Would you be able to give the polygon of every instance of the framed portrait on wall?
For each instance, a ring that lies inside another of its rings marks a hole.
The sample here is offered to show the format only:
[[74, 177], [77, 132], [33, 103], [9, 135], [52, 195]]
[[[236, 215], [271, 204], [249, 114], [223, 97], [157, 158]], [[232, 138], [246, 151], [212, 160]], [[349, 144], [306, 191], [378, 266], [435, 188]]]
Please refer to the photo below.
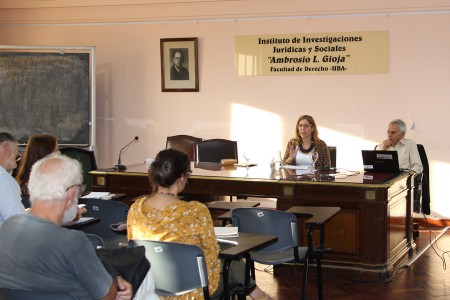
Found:
[[162, 92], [199, 92], [198, 67], [198, 38], [167, 38], [160, 40], [161, 64], [161, 74]]

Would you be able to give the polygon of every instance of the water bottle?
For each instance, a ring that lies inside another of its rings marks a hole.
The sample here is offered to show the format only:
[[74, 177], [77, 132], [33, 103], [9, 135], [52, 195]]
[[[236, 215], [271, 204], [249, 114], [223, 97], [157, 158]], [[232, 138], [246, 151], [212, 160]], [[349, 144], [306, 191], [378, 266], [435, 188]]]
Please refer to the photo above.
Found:
[[280, 170], [282, 166], [281, 151], [275, 151], [273, 156], [272, 160], [274, 164], [274, 169], [276, 170]]

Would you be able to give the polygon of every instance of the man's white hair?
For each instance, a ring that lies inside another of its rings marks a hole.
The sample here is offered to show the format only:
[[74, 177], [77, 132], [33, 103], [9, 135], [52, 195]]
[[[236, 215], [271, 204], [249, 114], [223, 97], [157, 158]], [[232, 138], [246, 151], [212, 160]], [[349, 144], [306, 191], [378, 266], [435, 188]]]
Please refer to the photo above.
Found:
[[403, 120], [399, 119], [395, 119], [391, 121], [390, 124], [394, 124], [398, 126], [399, 126], [399, 128], [402, 133], [406, 133], [407, 130], [406, 125], [406, 124]]
[[78, 161], [64, 155], [54, 154], [55, 155], [50, 155], [38, 161], [33, 165], [28, 185], [28, 189], [30, 194], [30, 202], [32, 203], [37, 200], [44, 201], [61, 201], [65, 200], [68, 192], [69, 187], [82, 184], [83, 180], [81, 166]]

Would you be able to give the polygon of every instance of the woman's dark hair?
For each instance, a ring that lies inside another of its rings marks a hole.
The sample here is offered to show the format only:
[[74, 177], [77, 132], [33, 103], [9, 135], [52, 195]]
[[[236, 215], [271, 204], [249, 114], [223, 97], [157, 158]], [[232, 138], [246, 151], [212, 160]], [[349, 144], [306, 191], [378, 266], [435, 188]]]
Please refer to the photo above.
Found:
[[39, 160], [45, 157], [54, 151], [57, 145], [57, 139], [55, 136], [48, 134], [39, 134], [37, 135], [33, 135], [29, 140], [23, 157], [20, 163], [20, 167], [16, 176], [16, 180], [21, 188], [22, 194], [28, 195], [28, 188], [27, 188], [32, 166]]
[[158, 191], [158, 187], [162, 187], [167, 188], [174, 184], [177, 179], [184, 175], [188, 174], [190, 170], [190, 161], [188, 156], [184, 153], [174, 149], [167, 149], [159, 152], [150, 167], [148, 172], [151, 189], [151, 195], [153, 195]]

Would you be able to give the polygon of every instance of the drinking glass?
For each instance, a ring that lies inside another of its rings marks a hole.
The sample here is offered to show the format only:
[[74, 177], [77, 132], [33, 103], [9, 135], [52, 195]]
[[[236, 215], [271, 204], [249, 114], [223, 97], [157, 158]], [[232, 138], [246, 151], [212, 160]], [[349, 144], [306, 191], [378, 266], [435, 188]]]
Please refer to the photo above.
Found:
[[250, 153], [248, 152], [244, 152], [244, 158], [246, 161], [246, 165], [247, 169], [249, 167]]
[[317, 171], [315, 167], [315, 164], [318, 158], [318, 152], [314, 151], [315, 152], [311, 152], [312, 165], [311, 169], [311, 173], [315, 173]]

